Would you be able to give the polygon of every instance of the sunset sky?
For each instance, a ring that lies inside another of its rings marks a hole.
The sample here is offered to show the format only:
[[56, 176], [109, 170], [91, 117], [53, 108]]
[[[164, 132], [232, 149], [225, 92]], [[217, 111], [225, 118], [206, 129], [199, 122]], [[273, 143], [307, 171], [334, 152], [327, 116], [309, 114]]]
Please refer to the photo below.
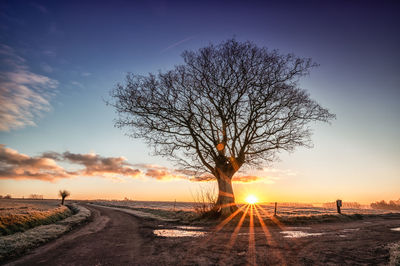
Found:
[[234, 37], [240, 41], [251, 41], [258, 45], [312, 59], [321, 65], [312, 71], [310, 76], [300, 80], [301, 87], [307, 89], [312, 97], [338, 117], [329, 124], [313, 124], [313, 149], [299, 148], [290, 154], [281, 152], [279, 161], [245, 173], [258, 178], [246, 182], [239, 180], [233, 183], [237, 199], [241, 201], [250, 193], [257, 195], [261, 201], [310, 202], [325, 202], [339, 199], [364, 203], [400, 198], [400, 33], [400, 5], [397, 1], [227, 1], [61, 1], [0, 1], [0, 145], [0, 195], [10, 194], [14, 197], [42, 194], [47, 198], [55, 198], [59, 189], [70, 190], [72, 199], [121, 199], [125, 197], [137, 200], [192, 201], [200, 186], [212, 186], [214, 182], [197, 182], [181, 175], [168, 159], [155, 156], [142, 140], [129, 138], [126, 131], [114, 127], [115, 111], [104, 103], [115, 83], [124, 81], [126, 73], [144, 74], [167, 70], [183, 62], [180, 55], [185, 50], [193, 50]]

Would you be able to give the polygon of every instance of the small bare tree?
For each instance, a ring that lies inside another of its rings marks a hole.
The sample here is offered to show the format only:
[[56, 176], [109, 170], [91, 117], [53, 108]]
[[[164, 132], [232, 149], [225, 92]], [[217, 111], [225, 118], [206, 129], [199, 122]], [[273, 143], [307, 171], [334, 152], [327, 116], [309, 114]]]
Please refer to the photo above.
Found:
[[110, 93], [115, 101], [108, 103], [116, 108], [119, 118], [116, 123], [116, 127], [130, 127], [133, 138], [142, 138], [155, 148], [155, 154], [166, 156], [173, 159], [186, 170], [191, 170], [200, 175], [203, 170], [217, 179], [219, 191], [217, 201], [221, 214], [228, 215], [236, 209], [232, 184], [232, 177], [244, 165], [257, 165], [274, 160], [278, 151], [284, 150], [291, 151], [297, 146], [310, 146], [311, 130], [308, 123], [315, 121], [327, 122], [335, 116], [310, 98], [306, 91], [298, 87], [299, 78], [309, 73], [310, 69], [317, 65], [309, 59], [297, 57], [291, 54], [285, 55], [259, 47], [250, 42], [242, 43], [232, 39], [215, 46], [211, 45], [195, 52], [187, 51], [183, 53], [184, 64], [178, 66], [167, 72], [142, 76], [128, 73], [125, 84], [118, 84]]
[[66, 190], [60, 190], [59, 192], [59, 196], [63, 199], [62, 200], [61, 204], [64, 205], [64, 201], [66, 197], [70, 196], [70, 192]]

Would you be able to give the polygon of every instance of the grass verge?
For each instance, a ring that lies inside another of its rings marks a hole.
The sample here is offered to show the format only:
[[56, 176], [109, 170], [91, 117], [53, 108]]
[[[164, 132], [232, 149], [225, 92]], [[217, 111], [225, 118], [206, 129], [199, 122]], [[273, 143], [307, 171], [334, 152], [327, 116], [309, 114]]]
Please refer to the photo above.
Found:
[[71, 204], [69, 207], [74, 215], [51, 224], [38, 226], [28, 230], [10, 235], [2, 236], [0, 238], [0, 263], [15, 257], [19, 256], [29, 250], [49, 241], [58, 237], [66, 232], [70, 231], [73, 227], [87, 220], [91, 214], [89, 210], [75, 204]]
[[3, 236], [13, 234], [17, 232], [22, 232], [34, 227], [53, 223], [66, 218], [72, 215], [71, 210], [65, 206], [59, 206], [59, 207], [52, 209], [44, 211], [32, 210], [27, 210], [22, 213], [6, 213], [0, 216], [0, 236]]

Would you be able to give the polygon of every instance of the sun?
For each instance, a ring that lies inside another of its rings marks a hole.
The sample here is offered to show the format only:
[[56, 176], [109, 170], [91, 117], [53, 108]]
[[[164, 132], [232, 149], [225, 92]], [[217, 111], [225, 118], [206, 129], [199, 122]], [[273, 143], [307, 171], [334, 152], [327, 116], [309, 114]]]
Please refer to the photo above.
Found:
[[256, 196], [252, 195], [248, 195], [245, 200], [248, 204], [254, 204], [258, 202], [258, 200]]

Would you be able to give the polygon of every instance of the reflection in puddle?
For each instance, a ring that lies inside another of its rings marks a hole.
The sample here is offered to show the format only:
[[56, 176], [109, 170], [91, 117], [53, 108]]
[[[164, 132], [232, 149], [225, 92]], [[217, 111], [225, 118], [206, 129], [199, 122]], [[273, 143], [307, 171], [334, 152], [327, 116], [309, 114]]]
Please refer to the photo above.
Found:
[[348, 232], [357, 231], [360, 229], [358, 228], [355, 228], [351, 229], [345, 229], [341, 230], [344, 232]]
[[266, 234], [262, 232], [258, 233], [254, 232], [252, 233], [239, 233], [236, 235], [264, 235]]
[[204, 228], [205, 227], [190, 226], [177, 226], [175, 227], [180, 229], [187, 230], [203, 230]]
[[307, 230], [312, 228], [310, 227], [305, 227], [298, 226], [294, 227], [285, 227], [285, 229], [287, 229], [289, 231], [303, 230]]
[[205, 235], [205, 232], [199, 231], [190, 231], [174, 229], [160, 229], [158, 230], [154, 230], [153, 233], [158, 236], [165, 237], [200, 237]]
[[396, 231], [400, 231], [400, 227], [396, 228], [391, 228], [391, 230]]
[[290, 238], [296, 238], [312, 236], [319, 236], [324, 234], [322, 233], [309, 233], [301, 231], [282, 231], [281, 233], [286, 235], [283, 237]]

